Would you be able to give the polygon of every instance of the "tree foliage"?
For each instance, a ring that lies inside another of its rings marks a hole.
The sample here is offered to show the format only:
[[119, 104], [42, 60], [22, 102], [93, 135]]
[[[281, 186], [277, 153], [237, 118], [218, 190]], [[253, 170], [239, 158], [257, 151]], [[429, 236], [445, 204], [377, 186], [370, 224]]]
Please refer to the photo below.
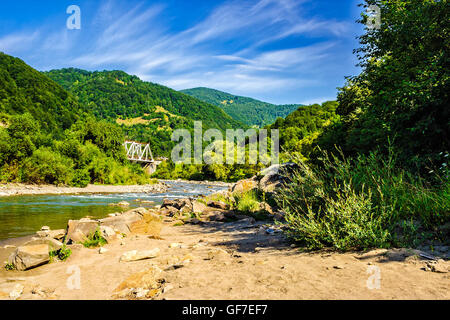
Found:
[[[438, 154], [449, 150], [449, 129], [450, 125], [449, 102], [449, 56], [450, 48], [449, 25], [449, 10], [447, 1], [426, 0], [422, 1], [410, 0], [398, 0], [380, 1], [366, 0], [364, 7], [376, 4], [381, 8], [381, 28], [367, 29], [365, 34], [360, 37], [361, 46], [356, 51], [363, 70], [359, 75], [349, 78], [346, 85], [341, 89], [338, 98], [339, 105], [337, 112], [342, 116], [343, 122], [338, 125], [324, 137], [323, 142], [327, 147], [334, 144], [341, 145], [347, 154], [354, 154], [361, 152], [366, 153], [379, 147], [385, 150], [389, 141], [394, 145], [402, 161], [410, 166], [423, 167], [431, 159], [437, 162], [442, 160]], [[360, 23], [364, 23], [369, 18], [363, 14]]]
[[217, 90], [202, 87], [183, 90], [181, 92], [185, 93], [206, 102], [217, 106], [221, 108], [234, 119], [242, 122], [250, 126], [262, 127], [271, 124], [279, 117], [285, 117], [290, 113], [302, 105], [276, 105], [246, 97], [237, 96]]
[[23, 61], [0, 52], [0, 114], [17, 115], [25, 113], [30, 113], [34, 118], [39, 120], [44, 131], [51, 132], [55, 135], [61, 135], [64, 130], [69, 128], [80, 116], [84, 111], [77, 102], [76, 99], [55, 82], [44, 76], [39, 72], [28, 66]]
[[241, 123], [233, 119], [218, 107], [194, 98], [188, 95], [157, 84], [143, 81], [136, 77], [121, 71], [112, 71], [92, 72], [71, 68], [69, 69], [53, 70], [45, 74], [76, 96], [80, 104], [84, 106], [97, 118], [119, 123], [129, 139], [145, 142], [150, 142], [154, 150], [155, 155], [162, 156], [168, 156], [173, 145], [170, 139], [172, 131], [179, 128], [192, 128], [195, 120], [202, 121], [204, 129], [215, 128], [223, 131], [228, 128], [235, 128], [246, 127]]

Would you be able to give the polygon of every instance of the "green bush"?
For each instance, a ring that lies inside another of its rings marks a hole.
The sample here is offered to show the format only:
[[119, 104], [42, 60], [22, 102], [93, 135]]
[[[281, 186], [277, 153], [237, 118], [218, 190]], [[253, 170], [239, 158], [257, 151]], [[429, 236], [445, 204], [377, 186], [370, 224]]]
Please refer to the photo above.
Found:
[[58, 258], [62, 261], [64, 261], [69, 258], [72, 253], [71, 249], [69, 248], [64, 244], [60, 250], [58, 252]]
[[239, 211], [243, 213], [255, 213], [259, 211], [260, 207], [259, 208], [260, 201], [258, 195], [254, 190], [241, 194], [235, 195], [235, 208]]
[[99, 247], [100, 247], [108, 243], [107, 241], [102, 235], [101, 231], [98, 228], [96, 231], [89, 236], [87, 240], [82, 243], [84, 247], [88, 248]]
[[30, 158], [26, 159], [23, 167], [23, 171], [25, 182], [29, 182], [39, 184], [45, 183], [58, 185], [69, 184], [71, 183], [74, 175], [73, 168], [73, 161], [48, 148], [40, 148], [33, 153], [33, 154]]
[[365, 156], [360, 156], [352, 160], [345, 159], [342, 153], [338, 156], [324, 154], [317, 166], [309, 166], [297, 160], [301, 168], [293, 174], [291, 183], [276, 195], [277, 204], [286, 212], [287, 234], [295, 240], [303, 243], [310, 249], [333, 247], [339, 250], [362, 249], [374, 247], [388, 247], [398, 244], [414, 245], [410, 240], [411, 224], [406, 221], [417, 221], [420, 229], [429, 230], [450, 221], [450, 199], [448, 195], [448, 177], [438, 186], [428, 186], [420, 177], [416, 177], [396, 167], [393, 152], [385, 158], [375, 152]]
[[10, 263], [7, 262], [4, 267], [6, 271], [12, 271], [16, 269], [16, 268], [14, 264]]

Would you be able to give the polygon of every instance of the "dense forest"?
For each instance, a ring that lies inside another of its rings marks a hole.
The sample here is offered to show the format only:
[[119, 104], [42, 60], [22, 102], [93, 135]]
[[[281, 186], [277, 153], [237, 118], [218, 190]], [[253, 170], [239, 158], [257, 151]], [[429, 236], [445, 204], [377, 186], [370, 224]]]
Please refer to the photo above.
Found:
[[251, 98], [234, 95], [213, 89], [200, 87], [180, 91], [198, 99], [217, 106], [221, 108], [234, 119], [242, 122], [250, 126], [262, 127], [271, 124], [279, 117], [284, 117], [302, 105], [276, 105], [256, 100]]
[[[150, 181], [139, 166], [127, 163], [122, 145], [125, 138], [149, 141], [156, 155], [169, 155], [174, 143], [170, 141], [172, 130], [186, 127], [192, 130], [194, 120], [203, 120], [204, 129], [248, 128], [249, 124], [280, 130], [281, 160], [297, 162], [298, 170], [288, 178], [290, 182], [276, 194], [274, 200], [285, 214], [287, 232], [290, 237], [312, 249], [330, 247], [345, 250], [373, 247], [412, 246], [434, 240], [448, 244], [450, 237], [449, 129], [450, 125], [449, 105], [450, 77], [449, 58], [450, 46], [448, 5], [446, 1], [389, 0], [385, 1], [366, 0], [362, 8], [378, 4], [383, 18], [380, 28], [366, 29], [355, 52], [362, 70], [360, 74], [347, 78], [345, 85], [339, 89], [337, 100], [309, 106], [287, 106], [274, 108], [254, 100], [203, 88], [184, 91], [204, 101], [159, 85], [142, 81], [121, 71], [90, 72], [76, 69], [64, 69], [41, 73], [28, 66], [21, 60], [0, 53], [0, 182], [52, 183], [84, 186], [89, 183], [146, 183]], [[189, 165], [164, 162], [158, 170], [155, 177], [236, 181], [256, 174], [263, 165]], [[362, 14], [360, 23], [365, 24], [369, 16]]]
[[78, 104], [76, 98], [71, 95], [60, 86], [50, 79], [44, 76], [39, 72], [26, 65], [22, 60], [7, 55], [0, 52], [0, 121], [7, 119], [9, 115], [19, 115], [25, 113], [29, 113], [40, 122], [41, 127], [47, 131], [57, 135], [61, 135], [63, 130], [67, 129], [79, 118], [79, 114], [83, 112], [83, 108]]
[[128, 183], [148, 183], [152, 181], [143, 171], [139, 165], [133, 165], [127, 161], [123, 147], [124, 134], [118, 125], [102, 120], [98, 120], [87, 113], [86, 106], [77, 102], [77, 99], [49, 78], [25, 64], [22, 60], [0, 53], [0, 182], [8, 182], [45, 183], [63, 185], [85, 186], [89, 183], [123, 184]]
[[246, 126], [233, 119], [218, 107], [204, 102], [187, 95], [157, 84], [142, 81], [138, 77], [127, 74], [121, 71], [112, 71], [92, 72], [76, 69], [61, 69], [44, 73], [58, 83], [76, 97], [79, 103], [87, 108], [98, 119], [106, 119], [120, 124], [128, 139], [151, 143], [153, 151], [155, 155], [168, 157], [174, 145], [170, 138], [173, 130], [179, 128], [185, 128], [192, 129], [194, 120], [202, 121], [204, 129], [217, 128], [223, 131], [227, 128], [240, 128]]

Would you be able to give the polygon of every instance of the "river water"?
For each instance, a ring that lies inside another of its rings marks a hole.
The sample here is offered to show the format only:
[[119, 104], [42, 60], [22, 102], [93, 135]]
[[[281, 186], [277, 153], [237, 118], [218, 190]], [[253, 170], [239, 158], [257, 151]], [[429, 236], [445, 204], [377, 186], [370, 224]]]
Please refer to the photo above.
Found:
[[[94, 194], [54, 195], [33, 195], [6, 197], [0, 197], [0, 240], [4, 240], [33, 234], [45, 225], [53, 229], [61, 229], [66, 228], [68, 219], [80, 219], [87, 216], [94, 218], [103, 218], [112, 213], [139, 207], [151, 207], [155, 205], [161, 204], [164, 198], [174, 198], [195, 197], [201, 195], [206, 195], [227, 189], [227, 186], [210, 185], [172, 181], [166, 182], [169, 186], [168, 192], [162, 193], [146, 193]], [[121, 201], [126, 201], [130, 203], [130, 207], [123, 209], [119, 207], [110, 205]], [[154, 203], [144, 203], [141, 201], [153, 201]]]

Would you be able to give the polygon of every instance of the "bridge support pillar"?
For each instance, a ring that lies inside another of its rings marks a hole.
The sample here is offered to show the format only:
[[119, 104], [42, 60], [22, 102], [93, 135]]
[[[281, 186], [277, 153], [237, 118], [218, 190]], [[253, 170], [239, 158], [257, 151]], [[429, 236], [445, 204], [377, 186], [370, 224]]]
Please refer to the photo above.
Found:
[[157, 164], [155, 163], [148, 163], [150, 164], [146, 164], [144, 167], [145, 172], [150, 175], [154, 173], [155, 172], [157, 168]]

